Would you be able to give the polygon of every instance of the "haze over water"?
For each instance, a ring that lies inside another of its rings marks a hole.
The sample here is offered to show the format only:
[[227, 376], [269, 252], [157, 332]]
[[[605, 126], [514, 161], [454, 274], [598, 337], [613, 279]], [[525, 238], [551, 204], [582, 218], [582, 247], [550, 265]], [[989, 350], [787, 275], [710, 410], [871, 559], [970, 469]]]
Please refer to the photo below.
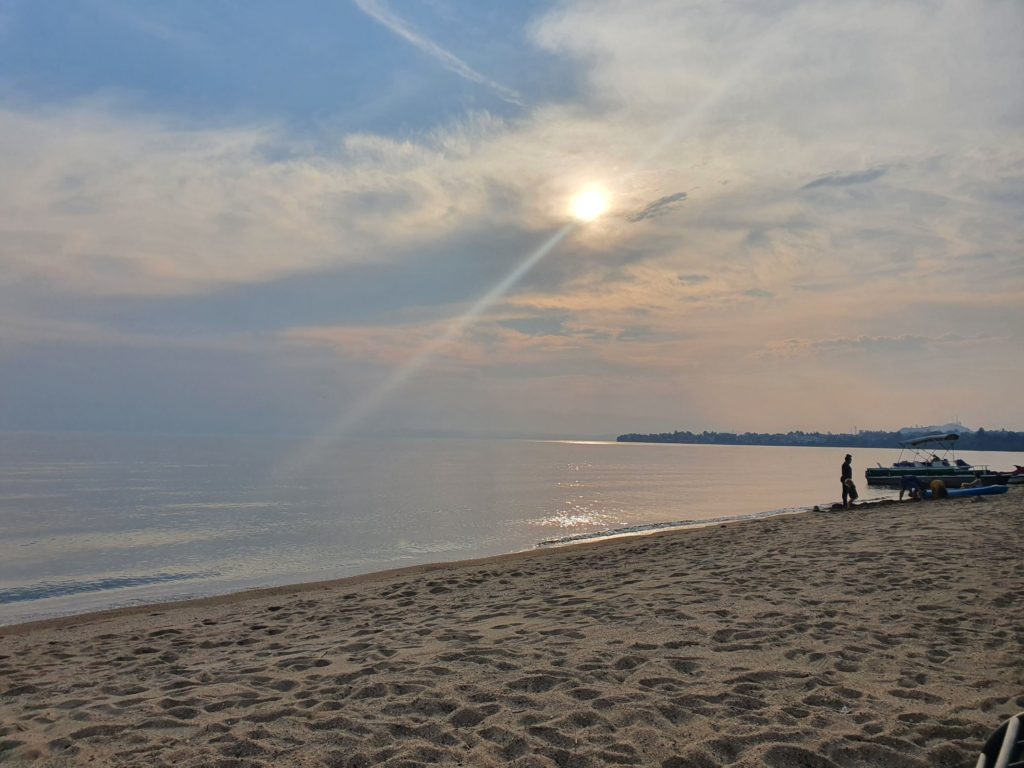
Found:
[[[306, 466], [283, 473], [295, 453], [309, 447], [299, 441], [265, 438], [6, 433], [0, 441], [0, 624], [152, 601], [222, 593], [247, 588], [342, 577], [420, 563], [465, 559], [528, 549], [544, 541], [662, 523], [734, 517], [837, 500], [838, 472], [845, 449], [437, 439], [351, 440], [327, 446]], [[863, 484], [863, 469], [875, 462], [890, 463], [896, 451], [853, 450], [863, 498], [892, 495]], [[1020, 454], [962, 453], [967, 460], [1004, 468], [1024, 461]]]

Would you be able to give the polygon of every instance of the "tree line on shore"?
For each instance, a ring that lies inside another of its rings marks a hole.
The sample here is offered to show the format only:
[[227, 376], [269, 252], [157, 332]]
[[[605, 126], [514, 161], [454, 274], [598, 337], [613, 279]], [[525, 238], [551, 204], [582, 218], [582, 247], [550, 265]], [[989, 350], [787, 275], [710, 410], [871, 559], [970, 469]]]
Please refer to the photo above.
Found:
[[[779, 446], [869, 448], [893, 448], [906, 441], [920, 435], [901, 432], [875, 431], [862, 431], [855, 433], [832, 433], [793, 431], [785, 433], [745, 433], [676, 431], [668, 433], [648, 434], [625, 434], [617, 437], [618, 442], [670, 443], [697, 444]], [[986, 430], [982, 428], [974, 432], [961, 433], [956, 444], [957, 450], [1002, 451], [1024, 451], [1024, 432], [1002, 430]]]

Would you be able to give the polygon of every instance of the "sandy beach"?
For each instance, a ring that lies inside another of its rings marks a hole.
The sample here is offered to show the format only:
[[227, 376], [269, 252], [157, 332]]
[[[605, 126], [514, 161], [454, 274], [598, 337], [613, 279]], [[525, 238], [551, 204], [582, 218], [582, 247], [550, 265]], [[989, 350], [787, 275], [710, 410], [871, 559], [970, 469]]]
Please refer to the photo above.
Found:
[[169, 605], [160, 605], [0, 629], [0, 763], [12, 765], [222, 766], [606, 766], [969, 766], [988, 732], [1024, 705], [1024, 567], [1024, 489], [1017, 488], [991, 499], [869, 505], [851, 512], [824, 512], [667, 533]]

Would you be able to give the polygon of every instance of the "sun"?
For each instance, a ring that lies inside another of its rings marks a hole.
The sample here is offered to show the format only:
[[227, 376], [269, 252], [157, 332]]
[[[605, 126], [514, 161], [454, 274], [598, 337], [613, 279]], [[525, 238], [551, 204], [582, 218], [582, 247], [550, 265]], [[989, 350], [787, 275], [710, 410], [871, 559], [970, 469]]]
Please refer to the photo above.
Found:
[[603, 214], [608, 209], [608, 196], [603, 190], [596, 188], [589, 188], [577, 194], [571, 201], [570, 210], [572, 217], [580, 221], [587, 222], [593, 221]]

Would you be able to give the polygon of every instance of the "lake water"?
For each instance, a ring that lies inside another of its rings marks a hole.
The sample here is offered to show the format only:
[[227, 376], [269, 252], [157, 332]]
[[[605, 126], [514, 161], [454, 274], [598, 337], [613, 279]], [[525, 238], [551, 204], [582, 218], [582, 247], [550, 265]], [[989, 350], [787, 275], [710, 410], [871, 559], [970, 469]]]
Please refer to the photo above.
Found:
[[[751, 516], [837, 501], [843, 449], [665, 445], [507, 440], [401, 439], [346, 441], [327, 446], [276, 438], [199, 437], [0, 433], [0, 624], [141, 603], [225, 593], [242, 589], [348, 576], [427, 562], [450, 561], [530, 549], [545, 542], [655, 526]], [[890, 497], [893, 491], [866, 487], [862, 474], [867, 465], [892, 463], [897, 451], [853, 449], [855, 474], [863, 498]], [[962, 452], [964, 459], [1003, 468], [1024, 463], [1023, 454]]]

